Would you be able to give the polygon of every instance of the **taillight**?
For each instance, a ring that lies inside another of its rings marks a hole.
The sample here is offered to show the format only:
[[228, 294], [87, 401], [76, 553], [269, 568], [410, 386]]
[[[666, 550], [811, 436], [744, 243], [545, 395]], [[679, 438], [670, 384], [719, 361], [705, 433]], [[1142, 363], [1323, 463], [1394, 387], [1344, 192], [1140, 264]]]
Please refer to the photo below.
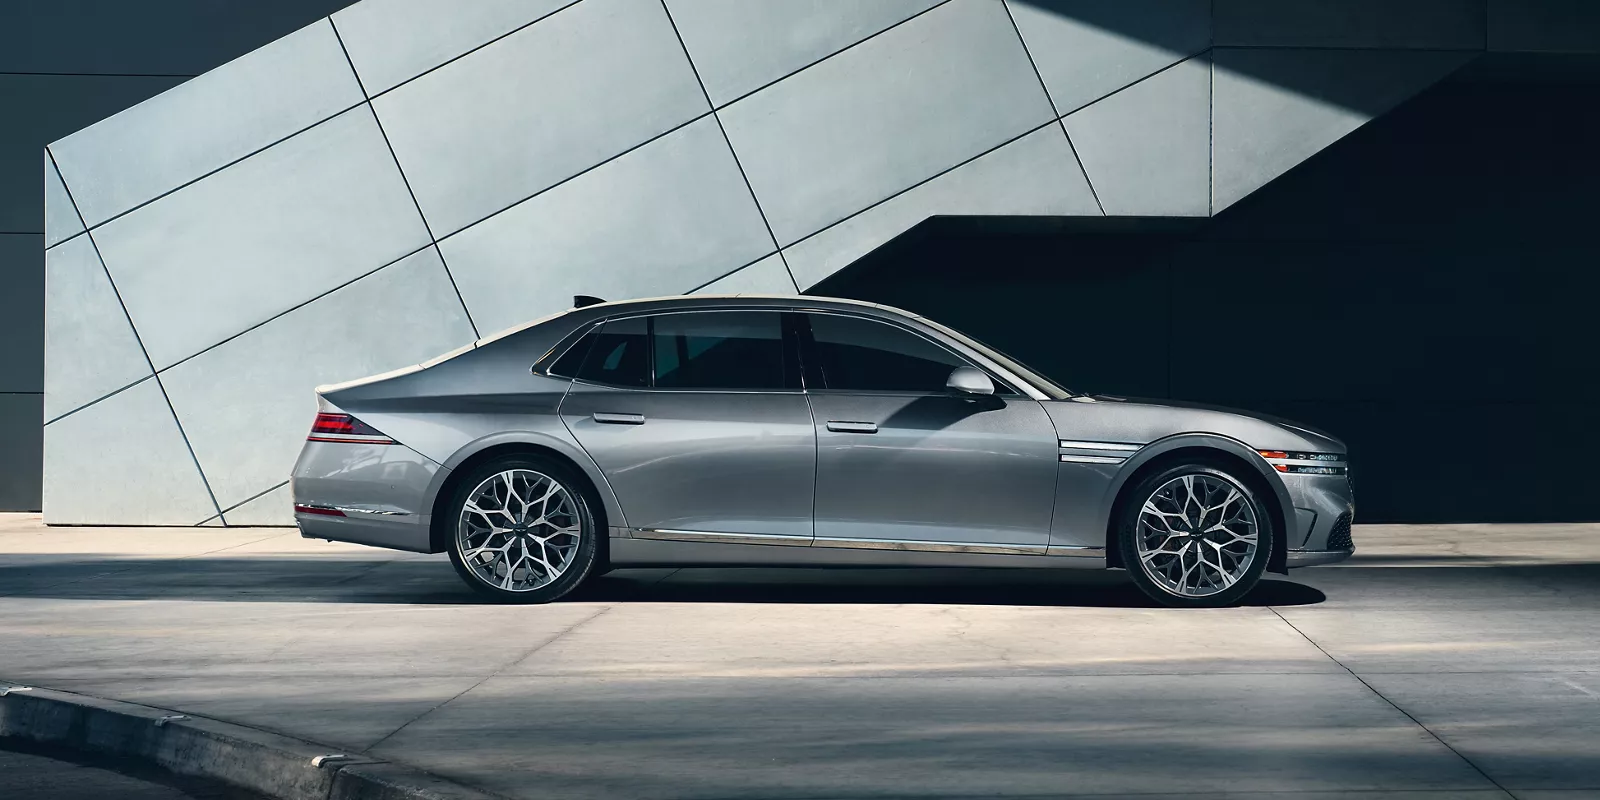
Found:
[[371, 426], [348, 414], [338, 413], [318, 413], [307, 441], [387, 445], [397, 443]]

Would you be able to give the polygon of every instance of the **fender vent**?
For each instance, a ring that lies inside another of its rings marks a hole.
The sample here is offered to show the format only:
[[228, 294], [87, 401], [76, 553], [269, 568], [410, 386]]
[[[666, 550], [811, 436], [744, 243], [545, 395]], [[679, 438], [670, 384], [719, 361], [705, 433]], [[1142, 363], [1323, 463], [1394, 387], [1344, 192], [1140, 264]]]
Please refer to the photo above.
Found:
[[1353, 548], [1353, 541], [1351, 531], [1352, 516], [1347, 512], [1337, 518], [1329, 534], [1326, 546], [1326, 550], [1344, 550]]

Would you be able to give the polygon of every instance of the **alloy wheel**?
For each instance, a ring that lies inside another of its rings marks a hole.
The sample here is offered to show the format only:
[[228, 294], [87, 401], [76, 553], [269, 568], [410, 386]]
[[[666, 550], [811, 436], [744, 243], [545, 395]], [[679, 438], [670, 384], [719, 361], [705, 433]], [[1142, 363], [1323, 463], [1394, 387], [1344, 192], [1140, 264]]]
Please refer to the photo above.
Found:
[[575, 558], [582, 540], [583, 526], [570, 491], [553, 477], [531, 469], [510, 469], [487, 477], [467, 495], [458, 520], [457, 545], [461, 561], [476, 579], [503, 591], [528, 592], [547, 586], [564, 574]]
[[1243, 579], [1257, 556], [1259, 541], [1258, 512], [1252, 500], [1240, 486], [1220, 476], [1208, 474], [1188, 474], [1175, 477], [1159, 486], [1145, 501], [1138, 516], [1135, 541], [1142, 571], [1163, 590], [1178, 597], [1202, 598], [1224, 592]]

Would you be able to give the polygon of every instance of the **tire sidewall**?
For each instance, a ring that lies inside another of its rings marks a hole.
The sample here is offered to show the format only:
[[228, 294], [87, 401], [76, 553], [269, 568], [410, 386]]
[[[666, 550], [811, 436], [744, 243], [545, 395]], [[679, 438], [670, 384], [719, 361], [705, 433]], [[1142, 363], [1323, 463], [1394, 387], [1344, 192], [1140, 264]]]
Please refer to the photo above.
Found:
[[[478, 593], [503, 603], [532, 604], [551, 602], [571, 592], [590, 576], [597, 562], [599, 532], [584, 484], [564, 465], [554, 460], [532, 455], [514, 455], [491, 460], [473, 467], [456, 486], [448, 506], [448, 554], [459, 576]], [[541, 473], [559, 482], [573, 500], [582, 531], [577, 552], [567, 570], [551, 584], [526, 592], [508, 591], [485, 583], [467, 565], [460, 551], [459, 530], [461, 512], [468, 497], [485, 479], [497, 473], [515, 469], [526, 469]]]
[[[1118, 548], [1125, 569], [1139, 588], [1157, 602], [1170, 607], [1193, 608], [1210, 608], [1234, 605], [1255, 587], [1264, 573], [1275, 543], [1276, 530], [1273, 521], [1259, 495], [1248, 483], [1227, 470], [1203, 463], [1183, 463], [1161, 470], [1140, 481], [1128, 496], [1133, 500], [1123, 506], [1118, 523]], [[1257, 520], [1258, 542], [1252, 562], [1237, 583], [1222, 592], [1202, 597], [1191, 597], [1173, 594], [1147, 574], [1139, 556], [1137, 541], [1140, 512], [1145, 501], [1160, 487], [1173, 479], [1184, 475], [1203, 475], [1223, 479], [1238, 489], [1252, 506]]]

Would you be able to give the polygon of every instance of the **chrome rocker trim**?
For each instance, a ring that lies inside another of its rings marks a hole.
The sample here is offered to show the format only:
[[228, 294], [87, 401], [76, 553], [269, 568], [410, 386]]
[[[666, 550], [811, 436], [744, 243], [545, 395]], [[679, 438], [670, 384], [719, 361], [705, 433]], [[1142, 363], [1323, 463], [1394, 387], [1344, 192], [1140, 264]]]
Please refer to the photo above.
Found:
[[1104, 548], [1091, 547], [920, 541], [914, 540], [886, 540], [833, 537], [808, 537], [795, 535], [734, 533], [660, 529], [632, 529], [631, 538], [667, 541], [851, 549], [1006, 555], [1043, 555], [1073, 557], [1104, 557]]

